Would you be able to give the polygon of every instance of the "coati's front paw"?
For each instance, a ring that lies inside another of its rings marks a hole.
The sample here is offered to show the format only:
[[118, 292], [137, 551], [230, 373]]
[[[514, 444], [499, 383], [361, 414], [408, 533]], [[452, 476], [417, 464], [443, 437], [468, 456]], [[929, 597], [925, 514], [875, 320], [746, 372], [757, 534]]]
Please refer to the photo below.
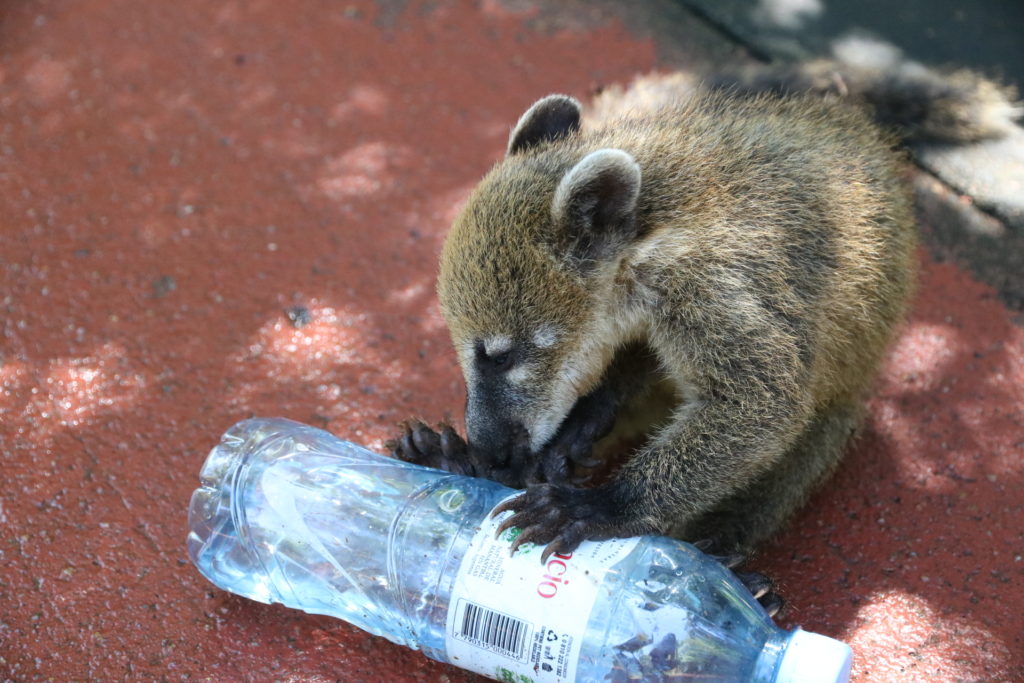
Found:
[[529, 440], [523, 435], [516, 435], [505, 453], [482, 453], [465, 440], [449, 424], [441, 423], [436, 430], [417, 420], [411, 420], [400, 425], [402, 432], [397, 439], [386, 441], [385, 445], [393, 457], [408, 462], [438, 469], [465, 476], [486, 478], [513, 487], [519, 488], [525, 485], [526, 477], [524, 473], [529, 463]]
[[401, 425], [402, 434], [395, 439], [387, 441], [385, 445], [397, 459], [466, 476], [478, 476], [478, 468], [471, 456], [468, 444], [450, 425], [442, 423], [436, 431], [419, 420], [411, 420]]
[[596, 467], [600, 462], [592, 457], [595, 443], [610, 432], [614, 425], [617, 412], [617, 401], [610, 390], [603, 385], [594, 391], [578, 400], [552, 439], [542, 451], [540, 466], [546, 482], [557, 484], [565, 483], [569, 478], [573, 464], [586, 468]]
[[526, 542], [546, 545], [541, 557], [544, 563], [553, 552], [568, 553], [574, 551], [583, 540], [601, 540], [621, 536], [633, 535], [634, 531], [622, 523], [624, 516], [614, 497], [603, 487], [583, 489], [550, 484], [539, 484], [530, 487], [523, 493], [502, 503], [495, 508], [492, 515], [507, 511], [514, 512], [498, 528], [499, 535], [509, 528], [518, 527], [521, 531], [511, 545], [511, 553]]

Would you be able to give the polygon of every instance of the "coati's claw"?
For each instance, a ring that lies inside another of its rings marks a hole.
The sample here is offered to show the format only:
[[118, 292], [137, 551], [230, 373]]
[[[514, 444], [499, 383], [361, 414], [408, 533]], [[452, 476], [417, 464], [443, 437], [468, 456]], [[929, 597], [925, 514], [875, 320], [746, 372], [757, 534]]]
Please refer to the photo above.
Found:
[[711, 554], [711, 557], [727, 568], [734, 570], [745, 562], [747, 558], [746, 554], [738, 553], [732, 553], [724, 555]]
[[508, 511], [514, 512], [498, 527], [497, 536], [514, 526], [522, 530], [511, 546], [512, 553], [521, 545], [527, 542], [546, 545], [541, 555], [541, 561], [545, 563], [552, 553], [569, 553], [575, 550], [582, 541], [604, 539], [620, 535], [622, 516], [612, 497], [600, 489], [579, 489], [551, 484], [539, 484], [530, 487], [523, 493], [502, 503], [495, 508], [492, 515]]
[[393, 458], [466, 476], [477, 476], [477, 468], [472, 460], [467, 443], [455, 431], [450, 425], [442, 423], [437, 431], [418, 420], [411, 420], [401, 425], [402, 432], [400, 436], [384, 444], [391, 452]]
[[734, 574], [752, 594], [754, 598], [761, 598], [771, 591], [774, 587], [774, 583], [768, 576], [755, 572], [746, 572], [734, 571]]
[[771, 578], [758, 572], [745, 572], [726, 565], [732, 570], [734, 575], [750, 592], [753, 597], [758, 601], [769, 616], [774, 618], [785, 606], [785, 600], [775, 592], [776, 584]]
[[756, 572], [743, 572], [733, 569], [733, 573], [759, 603], [769, 616], [773, 618], [781, 612], [785, 606], [785, 599], [775, 592], [776, 584], [769, 576]]
[[772, 591], [757, 599], [758, 601], [770, 617], [774, 618], [782, 614], [786, 607], [786, 600]]
[[730, 552], [726, 550], [713, 538], [706, 538], [692, 542], [691, 545], [702, 552], [706, 554], [727, 568], [733, 570], [742, 564], [748, 559], [748, 555], [740, 552]]

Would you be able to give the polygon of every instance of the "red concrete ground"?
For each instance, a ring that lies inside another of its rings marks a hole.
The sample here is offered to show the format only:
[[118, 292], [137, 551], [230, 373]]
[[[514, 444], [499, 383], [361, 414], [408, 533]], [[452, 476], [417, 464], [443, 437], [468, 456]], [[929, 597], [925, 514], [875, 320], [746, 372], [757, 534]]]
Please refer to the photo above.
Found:
[[[6, 3], [0, 11], [0, 448], [4, 471], [0, 487], [0, 676], [5, 680], [469, 681], [472, 677], [335, 622], [235, 598], [210, 587], [185, 559], [186, 506], [206, 452], [228, 425], [252, 414], [291, 416], [379, 448], [397, 421], [416, 413], [433, 421], [460, 412], [462, 385], [432, 291], [438, 245], [458, 203], [503, 149], [509, 125], [537, 96], [557, 90], [585, 98], [594, 86], [628, 79], [657, 66], [657, 45], [612, 21], [555, 31], [529, 11], [511, 11], [495, 2], [404, 3], [83, 1]], [[937, 265], [924, 255], [921, 294], [874, 399], [867, 431], [834, 480], [756, 564], [779, 579], [793, 607], [786, 622], [845, 639], [854, 646], [856, 680], [1024, 680], [1024, 651], [1019, 616], [1024, 609], [1023, 465], [1024, 333], [993, 293], [954, 265]], [[313, 323], [296, 330], [283, 312], [295, 304], [309, 307]]]

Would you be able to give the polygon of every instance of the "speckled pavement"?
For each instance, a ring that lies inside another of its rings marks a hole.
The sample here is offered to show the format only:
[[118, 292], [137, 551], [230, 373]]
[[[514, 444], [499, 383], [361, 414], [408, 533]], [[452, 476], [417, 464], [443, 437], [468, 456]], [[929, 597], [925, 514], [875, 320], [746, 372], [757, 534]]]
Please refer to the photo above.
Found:
[[[147, 3], [113, 0], [6, 4], [0, 12], [0, 511], [0, 681], [467, 681], [479, 679], [326, 618], [246, 601], [211, 587], [187, 561], [186, 507], [207, 451], [231, 423], [252, 415], [280, 415], [313, 424], [378, 449], [404, 417], [461, 419], [462, 383], [433, 292], [437, 254], [447, 225], [475, 182], [502, 153], [510, 124], [539, 95], [560, 91], [585, 99], [598, 88], [658, 68], [694, 68], [751, 55], [676, 2], [637, 3], [627, 16], [616, 2], [203, 2]], [[924, 239], [919, 297], [875, 391], [865, 429], [836, 476], [783, 534], [756, 557], [755, 567], [776, 577], [791, 606], [785, 622], [846, 640], [855, 648], [854, 681], [1024, 681], [1024, 496], [1024, 335], [1012, 259], [974, 259], [973, 242], [996, 254], [1020, 236], [947, 185], [916, 170]]]

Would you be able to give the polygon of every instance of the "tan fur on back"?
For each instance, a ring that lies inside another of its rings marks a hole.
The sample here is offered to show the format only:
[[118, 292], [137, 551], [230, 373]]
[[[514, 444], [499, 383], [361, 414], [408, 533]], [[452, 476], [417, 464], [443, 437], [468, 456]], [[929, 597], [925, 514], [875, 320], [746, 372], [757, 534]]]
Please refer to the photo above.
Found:
[[[902, 152], [858, 107], [813, 96], [777, 97], [701, 93], [680, 75], [642, 81], [634, 90], [603, 95], [582, 130], [504, 159], [484, 178], [448, 237], [442, 257], [439, 294], [457, 349], [472, 349], [472, 340], [494, 334], [530, 340], [538, 329], [557, 330], [557, 341], [519, 374], [535, 391], [515, 418], [553, 430], [575, 399], [599, 383], [616, 353], [632, 342], [645, 343], [658, 358], [659, 378], [674, 382], [685, 401], [668, 422], [654, 426], [649, 439], [619, 473], [620, 485], [636, 487], [636, 529], [674, 530], [685, 536], [708, 533], [745, 548], [770, 534], [838, 460], [912, 288], [915, 238]], [[639, 236], [614, 260], [577, 273], [567, 260], [572, 241], [551, 219], [552, 200], [560, 180], [587, 155], [601, 149], [622, 150], [635, 159], [643, 178], [636, 213]]]

